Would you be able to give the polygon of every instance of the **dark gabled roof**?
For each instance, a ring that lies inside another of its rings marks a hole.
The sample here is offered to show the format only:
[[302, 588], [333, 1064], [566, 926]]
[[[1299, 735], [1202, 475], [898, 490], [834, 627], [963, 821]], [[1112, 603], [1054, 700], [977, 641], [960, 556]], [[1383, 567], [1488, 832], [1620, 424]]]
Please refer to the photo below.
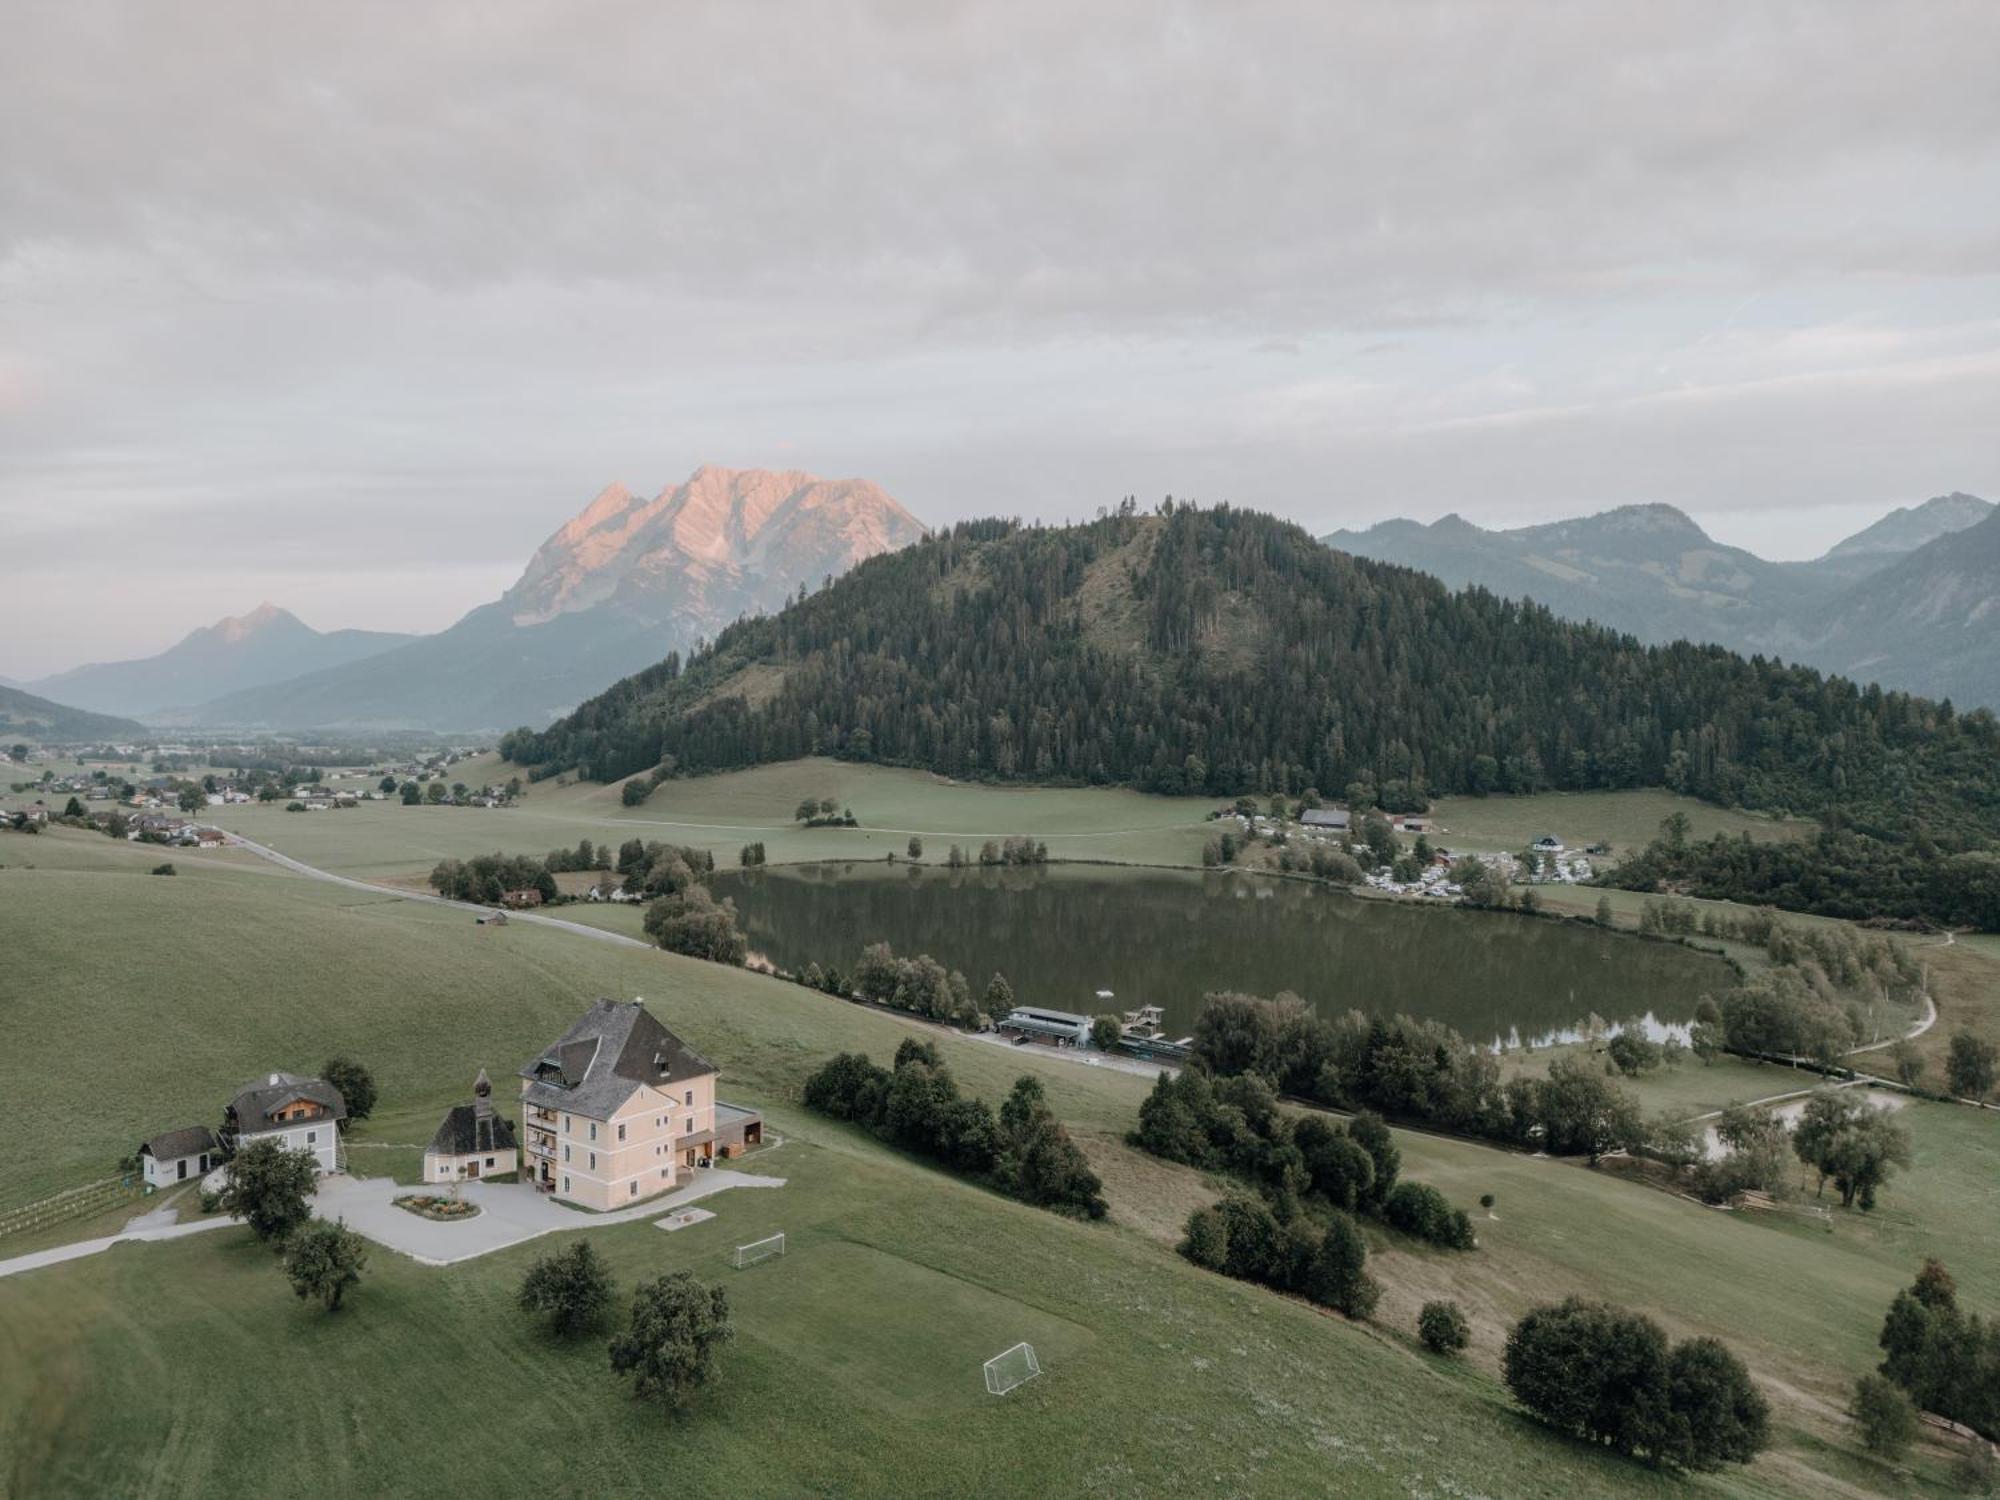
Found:
[[520, 1076], [530, 1082], [524, 1097], [531, 1103], [606, 1120], [641, 1086], [664, 1087], [718, 1071], [646, 1011], [642, 1003], [599, 999], [549, 1049], [520, 1069]]
[[244, 1086], [228, 1107], [228, 1113], [238, 1131], [254, 1133], [278, 1128], [269, 1117], [273, 1109], [294, 1098], [305, 1097], [327, 1107], [335, 1121], [346, 1117], [345, 1101], [336, 1088], [323, 1080], [275, 1072]]
[[426, 1149], [426, 1155], [469, 1155], [517, 1149], [513, 1123], [496, 1112], [485, 1099], [473, 1103], [454, 1106], [445, 1116]]
[[199, 1155], [217, 1149], [216, 1136], [209, 1127], [197, 1125], [165, 1132], [142, 1143], [141, 1152], [160, 1160], [172, 1160]]

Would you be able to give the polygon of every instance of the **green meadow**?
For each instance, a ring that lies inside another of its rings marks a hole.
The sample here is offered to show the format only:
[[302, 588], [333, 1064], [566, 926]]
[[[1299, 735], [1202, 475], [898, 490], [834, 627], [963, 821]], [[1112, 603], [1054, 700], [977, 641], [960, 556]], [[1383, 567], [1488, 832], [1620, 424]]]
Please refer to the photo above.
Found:
[[[626, 1283], [686, 1265], [728, 1286], [740, 1329], [719, 1383], [678, 1416], [639, 1407], [611, 1379], [600, 1339], [558, 1346], [521, 1322], [509, 1299], [533, 1246], [438, 1271], [374, 1248], [368, 1277], [336, 1316], [300, 1304], [246, 1231], [231, 1229], [0, 1279], [0, 1491], [12, 1495], [210, 1492], [254, 1467], [261, 1489], [383, 1495], [433, 1487], [588, 1496], [656, 1492], [663, 1474], [748, 1495], [1215, 1495], [1946, 1494], [1943, 1450], [1923, 1449], [1900, 1476], [1859, 1452], [1838, 1413], [1847, 1383], [1869, 1365], [1883, 1307], [1925, 1253], [1942, 1253], [1975, 1305], [2000, 1306], [2000, 1117], [1928, 1104], [1908, 1109], [1919, 1157], [1874, 1214], [1723, 1214], [1603, 1171], [1408, 1132], [1404, 1167], [1466, 1205], [1497, 1195], [1476, 1254], [1434, 1253], [1371, 1229], [1386, 1295], [1376, 1322], [1360, 1326], [1189, 1267], [1170, 1248], [1183, 1217], [1221, 1186], [1124, 1146], [1145, 1080], [938, 1033], [960, 1080], [991, 1100], [1032, 1067], [1106, 1180], [1112, 1220], [1077, 1224], [1005, 1201], [797, 1108], [800, 1081], [830, 1051], [861, 1048], [884, 1060], [914, 1024], [755, 975], [531, 926], [479, 929], [465, 914], [324, 885], [231, 855], [175, 855], [176, 878], [146, 875], [159, 853], [62, 831], [0, 842], [0, 927], [9, 953], [8, 1034], [43, 1042], [0, 1052], [0, 1209], [97, 1176], [151, 1131], [215, 1117], [234, 1084], [269, 1067], [309, 1069], [337, 1050], [365, 1059], [382, 1085], [382, 1106], [351, 1138], [358, 1170], [411, 1172], [416, 1148], [482, 1065], [501, 1080], [596, 995], [639, 996], [724, 1069], [723, 1095], [763, 1106], [783, 1144], [753, 1162], [788, 1187], [712, 1199], [716, 1220], [668, 1235], [645, 1223], [587, 1228]], [[1550, 1436], [1514, 1412], [1496, 1375], [1504, 1327], [1527, 1306], [1571, 1291], [1614, 1298], [1739, 1348], [1775, 1403], [1776, 1443], [1751, 1469], [1681, 1482]], [[1449, 1365], [1419, 1353], [1410, 1334], [1418, 1304], [1440, 1294], [1462, 1300], [1476, 1328], [1469, 1359]], [[978, 1363], [1024, 1337], [1036, 1345], [1048, 1374], [1004, 1400], [984, 1395]], [[1696, 1076], [1647, 1108], [1709, 1103], [1779, 1070]], [[737, 1273], [728, 1247], [778, 1229], [791, 1239], [786, 1258]], [[312, 1377], [270, 1379], [274, 1362]]]
[[[923, 772], [817, 758], [663, 783], [639, 807], [624, 807], [618, 787], [556, 779], [531, 785], [519, 805], [509, 810], [403, 806], [397, 801], [364, 803], [355, 809], [296, 815], [273, 803], [212, 810], [215, 822], [323, 868], [370, 878], [426, 871], [440, 859], [502, 850], [516, 854], [633, 837], [708, 848], [720, 863], [734, 863], [743, 844], [762, 841], [771, 862], [904, 857], [911, 835], [922, 839], [926, 861], [941, 862], [954, 842], [974, 856], [981, 841], [1020, 834], [1046, 841], [1052, 859], [1197, 866], [1210, 833], [1209, 814], [1227, 799], [1155, 796], [1121, 789], [997, 786], [957, 782]], [[1790, 837], [1800, 827], [1655, 791], [1447, 800], [1437, 810], [1444, 838], [1477, 849], [1518, 850], [1540, 831], [1556, 831], [1574, 843], [1608, 837], [1622, 850], [1643, 843], [1673, 810], [1687, 812], [1697, 833], [1750, 831], [1753, 837]], [[794, 809], [807, 796], [853, 810], [860, 827], [807, 829], [793, 820]], [[488, 755], [463, 761], [446, 772], [450, 781], [503, 781], [516, 770]]]

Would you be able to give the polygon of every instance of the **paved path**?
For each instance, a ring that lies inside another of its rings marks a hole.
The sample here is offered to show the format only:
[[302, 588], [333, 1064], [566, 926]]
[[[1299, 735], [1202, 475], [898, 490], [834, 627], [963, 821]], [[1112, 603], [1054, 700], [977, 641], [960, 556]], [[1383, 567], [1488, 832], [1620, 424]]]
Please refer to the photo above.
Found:
[[[240, 835], [231, 835], [240, 846], [265, 859], [301, 875], [369, 893], [456, 909], [477, 915], [484, 915], [496, 909], [488, 905], [460, 901], [429, 893], [369, 882], [319, 869]], [[627, 947], [652, 950], [654, 944], [610, 930], [529, 911], [508, 910], [508, 921], [539, 924], [593, 939]]]
[[130, 1230], [118, 1234], [73, 1243], [0, 1261], [0, 1278], [97, 1254], [117, 1244], [171, 1240], [228, 1227], [241, 1221], [217, 1216], [190, 1223]]
[[1926, 1014], [1911, 1030], [1900, 1037], [1894, 1037], [1852, 1049], [1848, 1056], [1894, 1047], [1900, 1041], [1913, 1039], [1922, 1035], [1934, 1027], [1938, 1019], [1937, 1006], [1927, 991], [1924, 995]]
[[[553, 1233], [666, 1216], [689, 1204], [733, 1188], [781, 1188], [787, 1179], [716, 1168], [701, 1170], [694, 1184], [628, 1209], [597, 1215], [566, 1207], [522, 1184], [466, 1183], [462, 1195], [481, 1206], [481, 1214], [456, 1224], [428, 1220], [393, 1205], [394, 1197], [425, 1190], [392, 1181], [335, 1176], [323, 1178], [313, 1206], [318, 1217], [342, 1219], [359, 1234], [428, 1265], [443, 1266], [465, 1261]], [[159, 1224], [169, 1209], [135, 1218], [123, 1232], [0, 1260], [0, 1278], [92, 1256], [119, 1244], [167, 1241], [239, 1225], [242, 1220], [216, 1215], [184, 1224]]]
[[470, 1182], [461, 1185], [461, 1197], [481, 1207], [478, 1216], [456, 1222], [432, 1221], [394, 1205], [394, 1198], [426, 1190], [384, 1178], [325, 1177], [313, 1205], [318, 1217], [341, 1219], [357, 1233], [430, 1266], [451, 1265], [508, 1248], [548, 1234], [663, 1217], [700, 1200], [734, 1188], [782, 1188], [787, 1180], [719, 1168], [701, 1169], [691, 1185], [627, 1209], [594, 1214], [567, 1207], [525, 1184]]

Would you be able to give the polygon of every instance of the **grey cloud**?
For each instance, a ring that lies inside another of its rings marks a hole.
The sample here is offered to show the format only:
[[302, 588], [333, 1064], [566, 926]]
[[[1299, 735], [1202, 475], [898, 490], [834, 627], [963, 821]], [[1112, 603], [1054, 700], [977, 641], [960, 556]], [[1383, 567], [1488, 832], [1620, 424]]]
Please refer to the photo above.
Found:
[[0, 670], [20, 676], [54, 609], [66, 649], [99, 656], [159, 645], [168, 594], [144, 582], [168, 559], [312, 595], [326, 624], [408, 623], [403, 558], [435, 558], [439, 617], [467, 607], [607, 479], [658, 487], [706, 460], [868, 474], [933, 521], [983, 511], [1079, 517], [1126, 492], [1236, 498], [1329, 524], [1402, 510], [1505, 514], [1656, 498], [1718, 516], [1923, 497], [1930, 487], [2000, 488], [1990, 356], [2000, 355], [2000, 11], [1987, 4], [1658, 6], [931, 3], [274, 6], [231, 0], [186, 7], [76, 0], [12, 14], [0, 60], [0, 549], [46, 560], [90, 518], [116, 529], [95, 573], [31, 607], [27, 587], [0, 589]]

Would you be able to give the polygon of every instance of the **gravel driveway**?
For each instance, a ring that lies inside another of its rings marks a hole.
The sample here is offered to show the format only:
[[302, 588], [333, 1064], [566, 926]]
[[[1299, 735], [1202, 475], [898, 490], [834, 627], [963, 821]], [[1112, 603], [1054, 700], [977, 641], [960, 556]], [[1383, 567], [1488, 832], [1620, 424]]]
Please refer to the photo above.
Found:
[[523, 1184], [464, 1183], [460, 1195], [481, 1208], [479, 1215], [459, 1222], [432, 1221], [394, 1205], [396, 1196], [437, 1190], [400, 1184], [387, 1178], [324, 1177], [313, 1204], [317, 1217], [343, 1219], [348, 1227], [373, 1241], [430, 1265], [450, 1265], [497, 1251], [552, 1233], [662, 1217], [697, 1201], [734, 1188], [767, 1189], [784, 1187], [786, 1179], [719, 1168], [701, 1169], [692, 1184], [629, 1209], [595, 1214], [567, 1207]]

